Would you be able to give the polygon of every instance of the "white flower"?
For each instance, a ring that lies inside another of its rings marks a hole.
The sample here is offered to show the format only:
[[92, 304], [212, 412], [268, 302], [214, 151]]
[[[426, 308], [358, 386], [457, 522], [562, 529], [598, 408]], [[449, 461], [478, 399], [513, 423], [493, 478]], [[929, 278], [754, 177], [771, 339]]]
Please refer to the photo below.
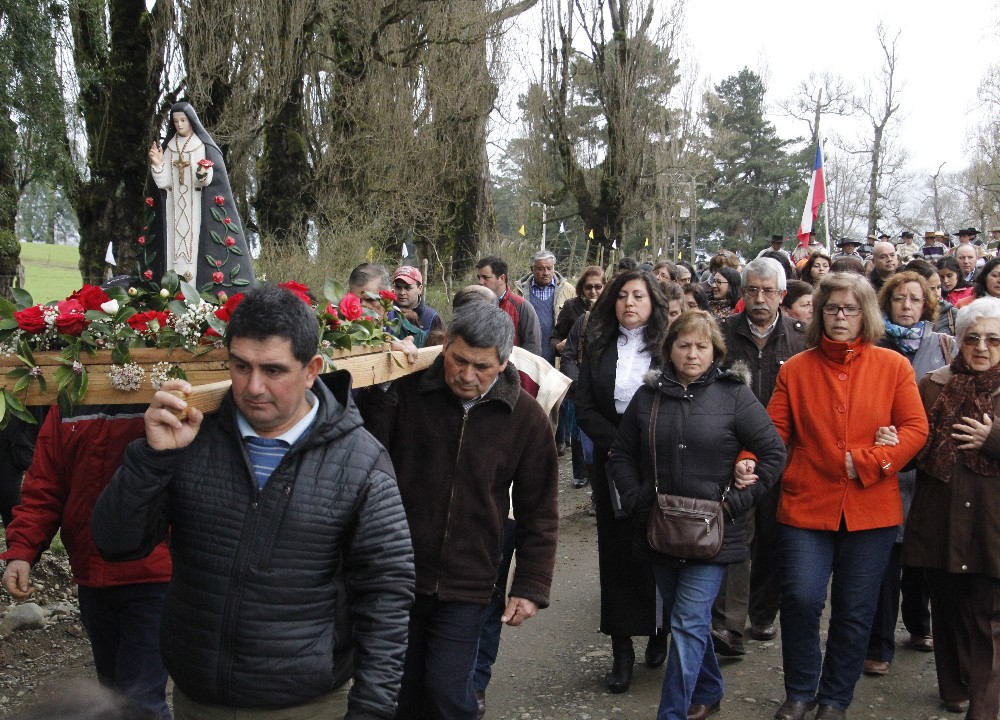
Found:
[[100, 305], [102, 311], [109, 315], [114, 315], [120, 310], [118, 300], [112, 299]]
[[160, 296], [165, 298], [169, 296], [169, 291], [165, 288], [160, 288], [162, 289], [158, 292]]
[[144, 378], [146, 374], [145, 370], [137, 363], [131, 363], [123, 365], [114, 365], [109, 372], [108, 375], [112, 387], [121, 391], [135, 391], [140, 389]]

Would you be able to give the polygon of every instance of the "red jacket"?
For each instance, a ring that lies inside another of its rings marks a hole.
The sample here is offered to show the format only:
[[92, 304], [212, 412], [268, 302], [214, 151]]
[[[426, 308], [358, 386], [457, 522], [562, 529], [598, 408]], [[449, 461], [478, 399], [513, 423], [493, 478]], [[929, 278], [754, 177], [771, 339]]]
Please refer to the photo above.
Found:
[[140, 583], [168, 582], [171, 575], [171, 559], [165, 543], [161, 543], [143, 560], [124, 562], [109, 562], [101, 558], [91, 535], [91, 514], [98, 497], [120, 465], [125, 448], [133, 440], [144, 436], [143, 406], [79, 406], [74, 417], [64, 420], [56, 406], [50, 410], [37, 439], [32, 464], [25, 477], [21, 492], [21, 504], [14, 508], [13, 520], [6, 530], [7, 551], [0, 556], [4, 560], [25, 560], [33, 565], [49, 544], [58, 529], [67, 551], [75, 583], [83, 586], [98, 588]]
[[[910, 363], [899, 353], [859, 342], [848, 344], [822, 339], [820, 346], [795, 355], [782, 366], [767, 411], [788, 448], [788, 462], [782, 479], [778, 521], [804, 529], [838, 530], [842, 517], [850, 531], [893, 526], [904, 522], [897, 473], [918, 453], [927, 438], [928, 425]], [[873, 446], [878, 427], [895, 425], [899, 441], [896, 446]], [[845, 466], [845, 453], [850, 452], [859, 478], [848, 479]]]

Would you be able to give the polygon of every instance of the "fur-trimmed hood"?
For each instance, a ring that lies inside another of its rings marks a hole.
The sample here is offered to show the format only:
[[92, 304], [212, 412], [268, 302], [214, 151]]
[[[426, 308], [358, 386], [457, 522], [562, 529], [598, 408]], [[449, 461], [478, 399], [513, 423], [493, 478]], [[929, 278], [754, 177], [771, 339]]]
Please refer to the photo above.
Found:
[[[711, 380], [721, 380], [740, 383], [750, 386], [751, 372], [747, 364], [742, 361], [738, 361], [728, 368], [719, 369], [717, 365], [713, 366], [715, 371], [709, 370]], [[656, 388], [661, 377], [665, 378], [672, 383], [677, 382], [668, 366], [662, 369], [654, 369], [647, 372], [643, 378], [644, 384], [652, 388]]]

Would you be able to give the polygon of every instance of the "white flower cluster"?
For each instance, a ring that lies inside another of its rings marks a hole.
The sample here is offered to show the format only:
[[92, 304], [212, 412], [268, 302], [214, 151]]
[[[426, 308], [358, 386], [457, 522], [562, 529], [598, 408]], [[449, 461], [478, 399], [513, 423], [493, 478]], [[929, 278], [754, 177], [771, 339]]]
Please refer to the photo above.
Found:
[[206, 325], [208, 316], [214, 313], [217, 307], [207, 302], [202, 298], [197, 305], [187, 305], [184, 313], [174, 318], [174, 330], [185, 339], [185, 345], [190, 349], [198, 345], [203, 329]]
[[158, 391], [163, 383], [170, 379], [170, 372], [176, 366], [172, 363], [168, 362], [158, 362], [150, 369], [150, 381], [154, 389]]
[[137, 363], [129, 363], [124, 365], [115, 365], [108, 373], [109, 380], [112, 387], [121, 391], [135, 391], [140, 389], [147, 372]]

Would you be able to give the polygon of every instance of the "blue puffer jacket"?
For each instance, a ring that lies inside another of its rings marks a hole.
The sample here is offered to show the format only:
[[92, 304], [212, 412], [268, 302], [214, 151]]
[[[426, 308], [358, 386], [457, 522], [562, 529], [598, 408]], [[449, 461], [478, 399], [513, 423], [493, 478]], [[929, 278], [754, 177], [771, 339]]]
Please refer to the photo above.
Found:
[[122, 467], [97, 502], [92, 533], [101, 552], [112, 560], [142, 557], [169, 531], [174, 570], [161, 625], [161, 645], [166, 667], [179, 688], [195, 702], [240, 707], [277, 707], [297, 705], [330, 692], [352, 675], [348, 650], [357, 647], [347, 718], [393, 718], [401, 673], [414, 583], [413, 555], [406, 519], [387, 453], [365, 429], [350, 396], [350, 375], [342, 371], [327, 379], [333, 391], [318, 381], [312, 387], [321, 404], [314, 426], [292, 446], [263, 489], [259, 491], [238, 431], [231, 393], [217, 414], [208, 416], [193, 443], [182, 450], [156, 452], [141, 438], [127, 448]]
[[746, 383], [748, 378], [713, 366], [702, 377], [685, 387], [678, 382], [670, 365], [665, 370], [647, 373], [645, 385], [637, 391], [622, 418], [607, 468], [621, 496], [622, 506], [635, 519], [637, 547], [644, 558], [653, 562], [672, 562], [677, 560], [655, 552], [645, 539], [649, 514], [657, 501], [649, 442], [650, 416], [655, 395], [661, 395], [655, 430], [659, 492], [703, 499], [718, 499], [731, 480], [738, 455], [744, 449], [755, 453], [758, 482], [742, 491], [732, 487], [726, 497], [726, 517], [723, 545], [719, 553], [708, 562], [724, 564], [740, 562], [749, 557], [744, 516], [778, 479], [785, 465], [785, 446], [765, 410]]

